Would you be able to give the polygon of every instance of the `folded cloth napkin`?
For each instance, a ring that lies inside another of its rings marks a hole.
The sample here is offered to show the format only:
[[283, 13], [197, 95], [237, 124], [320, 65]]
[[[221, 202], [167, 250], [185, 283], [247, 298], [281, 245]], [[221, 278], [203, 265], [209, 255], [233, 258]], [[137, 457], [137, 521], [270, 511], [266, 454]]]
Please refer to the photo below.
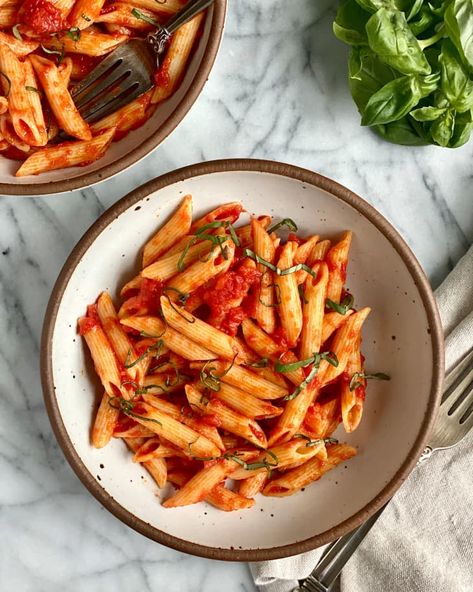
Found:
[[[343, 570], [338, 585], [341, 592], [473, 592], [473, 586], [473, 433], [470, 432], [461, 443], [451, 450], [434, 453], [430, 460], [415, 470], [396, 495]], [[473, 346], [473, 246], [437, 290], [436, 295], [445, 334], [447, 373]], [[308, 576], [323, 553], [323, 548], [311, 552], [281, 560], [251, 564], [250, 567], [259, 592], [291, 592], [298, 584], [298, 580]]]

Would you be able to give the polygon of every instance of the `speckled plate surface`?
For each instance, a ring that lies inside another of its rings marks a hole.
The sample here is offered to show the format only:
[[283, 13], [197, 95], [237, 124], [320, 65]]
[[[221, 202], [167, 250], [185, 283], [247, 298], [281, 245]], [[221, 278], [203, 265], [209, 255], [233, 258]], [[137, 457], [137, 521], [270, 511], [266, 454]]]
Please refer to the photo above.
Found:
[[[101, 216], [77, 245], [62, 270], [52, 294], [44, 324], [42, 355], [42, 378], [46, 404], [56, 436], [74, 470], [93, 495], [122, 521], [156, 541], [186, 552], [218, 559], [255, 561], [291, 555], [315, 548], [353, 529], [386, 502], [410, 472], [422, 450], [438, 404], [443, 370], [443, 346], [439, 318], [430, 286], [409, 248], [384, 218], [358, 196], [334, 182], [312, 172], [279, 163], [251, 160], [227, 160], [194, 165], [163, 176], [132, 192]], [[357, 447], [359, 455], [291, 498], [267, 498], [260, 495], [252, 510], [224, 513], [203, 503], [174, 510], [163, 509], [158, 501], [161, 494], [143, 468], [131, 462], [130, 454], [122, 442], [114, 441], [102, 451], [91, 448], [89, 437], [93, 407], [99, 392], [84, 346], [76, 333], [76, 320], [103, 289], [117, 295], [117, 288], [136, 273], [139, 250], [188, 192], [194, 196], [195, 216], [225, 202], [241, 200], [249, 213], [294, 218], [302, 234], [317, 233], [325, 237], [335, 237], [346, 228], [354, 232], [347, 282], [359, 306], [370, 305], [373, 311], [364, 327], [362, 350], [367, 359], [366, 370], [390, 373], [391, 382], [370, 381], [361, 428], [347, 438], [340, 428], [337, 437]]]

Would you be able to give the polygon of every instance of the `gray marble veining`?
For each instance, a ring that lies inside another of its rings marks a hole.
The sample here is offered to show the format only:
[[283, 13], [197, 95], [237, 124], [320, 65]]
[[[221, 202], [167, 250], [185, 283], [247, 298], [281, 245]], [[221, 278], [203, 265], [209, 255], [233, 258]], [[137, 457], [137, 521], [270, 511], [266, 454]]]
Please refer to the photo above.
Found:
[[358, 125], [360, 120], [348, 92], [346, 80], [346, 48], [332, 36], [331, 26], [336, 4], [333, 0], [258, 0], [230, 0], [225, 38], [217, 62], [202, 95], [180, 126], [156, 151], [129, 170], [97, 186], [67, 195], [38, 198], [0, 198], [0, 401], [0, 531], [3, 536], [0, 557], [0, 589], [21, 592], [108, 592], [157, 591], [254, 592], [254, 588], [246, 565], [213, 562], [183, 555], [149, 541], [118, 522], [86, 492], [63, 458], [53, 436], [43, 405], [38, 365], [42, 318], [52, 286], [64, 261], [77, 240], [105, 209], [132, 189], [161, 173], [198, 161], [228, 157], [252, 157], [282, 160], [315, 170], [345, 184], [373, 204], [401, 231], [436, 286], [473, 240], [472, 173], [473, 142], [455, 151], [436, 148], [408, 148], [389, 145]]

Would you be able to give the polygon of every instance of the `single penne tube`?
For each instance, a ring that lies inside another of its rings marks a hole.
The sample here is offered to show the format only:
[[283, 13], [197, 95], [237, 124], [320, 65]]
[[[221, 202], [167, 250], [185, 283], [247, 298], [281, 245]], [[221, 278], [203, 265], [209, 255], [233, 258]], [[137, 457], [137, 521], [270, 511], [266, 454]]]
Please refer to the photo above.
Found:
[[68, 16], [74, 4], [75, 0], [53, 0], [52, 2], [53, 6], [59, 10], [60, 10], [62, 17], [64, 18]]
[[65, 57], [57, 68], [58, 68], [58, 73], [61, 78], [63, 83], [67, 88], [69, 85], [71, 77], [73, 65], [72, 59], [69, 57]]
[[123, 286], [120, 291], [120, 296], [123, 298], [127, 297], [130, 293], [140, 289], [142, 283], [142, 279], [141, 276], [137, 275]]
[[163, 504], [164, 507], [171, 508], [193, 504], [204, 500], [213, 489], [224, 480], [227, 475], [236, 463], [229, 460], [221, 460], [209, 467], [205, 467], [201, 470], [188, 481], [171, 497], [166, 500]]
[[348, 256], [352, 238], [352, 232], [348, 231], [343, 234], [342, 239], [331, 248], [326, 255], [326, 260], [329, 270], [329, 278], [327, 290], [327, 298], [339, 304], [346, 277], [346, 271], [348, 260]]
[[336, 366], [329, 364], [326, 360], [322, 360], [320, 364], [318, 379], [321, 385], [326, 384], [331, 381], [344, 372], [346, 366], [351, 353], [357, 342], [363, 324], [372, 309], [365, 307], [349, 317], [345, 324], [340, 327], [334, 335], [332, 343], [332, 349], [336, 356], [339, 364]]
[[321, 478], [324, 474], [333, 469], [342, 462], [356, 455], [356, 449], [345, 444], [335, 444], [327, 447], [327, 460], [323, 461], [315, 457], [310, 460], [299, 467], [285, 473], [281, 476], [268, 482], [263, 491], [263, 495], [281, 497], [291, 495], [295, 493], [307, 485]]
[[342, 421], [346, 432], [351, 433], [357, 428], [361, 420], [363, 410], [366, 380], [361, 376], [356, 377], [355, 384], [352, 384], [352, 379], [355, 374], [361, 375], [362, 371], [362, 364], [360, 348], [360, 338], [359, 338], [353, 349], [346, 366], [345, 373], [347, 377], [341, 384], [341, 411]]
[[102, 448], [107, 445], [112, 437], [119, 414], [119, 408], [110, 404], [111, 396], [105, 391], [102, 396], [100, 404], [96, 414], [92, 428], [91, 439], [92, 445], [97, 449]]
[[44, 148], [35, 152], [25, 160], [16, 173], [17, 177], [36, 175], [42, 172], [58, 169], [88, 164], [97, 160], [103, 156], [110, 144], [116, 130], [110, 129], [88, 141], [68, 142], [49, 147]]
[[147, 109], [151, 97], [152, 89], [126, 105], [117, 110], [111, 114], [89, 125], [92, 134], [95, 135], [107, 129], [115, 128], [116, 134], [121, 137], [128, 132], [137, 128], [143, 124], [148, 118]]
[[[318, 235], [313, 235], [304, 242], [297, 247], [294, 254], [294, 264], [299, 264], [301, 263], [306, 264], [309, 256], [314, 247], [319, 239]], [[296, 272], [296, 280], [298, 285], [299, 285], [305, 282], [308, 275], [306, 271], [302, 269]]]
[[101, 56], [110, 52], [123, 43], [128, 40], [128, 36], [119, 34], [115, 35], [111, 35], [94, 31], [88, 31], [86, 30], [81, 32], [79, 39], [75, 40], [68, 36], [67, 33], [57, 35], [56, 37], [46, 37], [41, 39], [41, 43], [48, 49], [53, 49], [67, 53], [71, 53], [84, 54], [90, 56]]
[[149, 335], [158, 336], [170, 350], [188, 360], [212, 360], [216, 357], [214, 353], [199, 345], [165, 324], [162, 320], [155, 317], [144, 316], [132, 317], [122, 318], [120, 322], [124, 325]]
[[125, 417], [130, 422], [126, 423], [119, 420], [115, 425], [113, 432], [113, 437], [118, 438], [150, 438], [156, 435], [148, 429], [148, 428], [137, 423], [131, 418]]
[[[254, 244], [252, 234], [252, 227], [251, 223], [235, 229], [238, 239], [239, 239], [241, 248], [250, 248], [254, 251]], [[271, 222], [271, 216], [261, 216], [256, 219], [259, 223], [264, 230]]]
[[204, 17], [203, 13], [199, 13], [190, 21], [180, 27], [172, 37], [166, 54], [157, 75], [158, 84], [150, 101], [154, 104], [158, 103], [166, 99], [172, 94], [179, 84], [184, 74], [185, 68], [192, 48], [196, 39], [201, 24]]
[[252, 475], [260, 473], [266, 473], [272, 469], [280, 469], [297, 462], [306, 461], [315, 456], [323, 449], [325, 449], [325, 445], [323, 441], [311, 447], [307, 447], [302, 439], [296, 439], [270, 448], [266, 451], [262, 452], [251, 460], [251, 464], [257, 465], [261, 464], [265, 466], [246, 469], [248, 468], [240, 467], [233, 472], [229, 474], [229, 478], [236, 480], [245, 479]]
[[232, 224], [236, 222], [243, 211], [243, 205], [239, 202], [230, 202], [219, 206], [194, 222], [191, 227], [191, 234], [195, 234], [199, 230], [206, 225], [217, 221], [222, 222], [228, 222]]
[[322, 343], [324, 343], [330, 338], [332, 334], [348, 320], [349, 316], [353, 314], [354, 310], [350, 308], [344, 315], [335, 311], [326, 313], [323, 320], [322, 335]]
[[[145, 394], [143, 400], [155, 408], [188, 426], [214, 443], [221, 450], [226, 450], [219, 433], [215, 426], [209, 425], [196, 416], [190, 408], [185, 408], [181, 407], [163, 399], [158, 398], [154, 396]], [[184, 452], [186, 456], [193, 456], [194, 452], [191, 444]]]
[[37, 41], [22, 39], [18, 39], [11, 35], [0, 30], [0, 44], [6, 45], [12, 52], [18, 56], [23, 57], [34, 51], [39, 47], [39, 43]]
[[[274, 332], [276, 324], [275, 306], [278, 294], [275, 293], [275, 283], [273, 279], [272, 274], [263, 264], [258, 263], [257, 268], [262, 274], [255, 302], [255, 318], [264, 331], [268, 333]], [[257, 256], [265, 260], [270, 264], [274, 264], [275, 256], [276, 251], [272, 240], [259, 220], [253, 219], [251, 223], [251, 229], [254, 251]]]
[[142, 267], [145, 268], [155, 261], [173, 245], [177, 242], [189, 232], [192, 221], [192, 195], [186, 195], [177, 209], [171, 217], [145, 245], [143, 251]]
[[179, 293], [187, 294], [192, 292], [214, 277], [228, 270], [234, 258], [235, 246], [232, 240], [226, 240], [223, 244], [213, 249], [206, 261], [197, 261], [191, 265], [180, 274], [172, 278], [167, 282], [166, 287], [175, 289]]
[[306, 264], [311, 267], [317, 262], [325, 260], [325, 258], [331, 246], [331, 240], [323, 240], [316, 243], [313, 248], [306, 261]]
[[8, 99], [10, 116], [16, 135], [26, 144], [33, 146], [44, 146], [47, 142], [47, 135], [43, 119], [43, 125], [41, 126], [39, 114], [43, 112], [41, 108], [37, 114], [33, 111], [31, 101], [33, 92], [27, 90], [27, 77], [29, 73], [23, 62], [21, 62], [15, 53], [5, 44], [0, 42], [0, 72], [3, 74], [0, 77], [4, 92]]
[[164, 438], [182, 450], [187, 451], [191, 445], [193, 454], [200, 457], [205, 457], [218, 456], [220, 451], [217, 445], [201, 434], [167, 414], [146, 403], [139, 402], [133, 405], [133, 418], [139, 423], [147, 427], [156, 434]]
[[323, 262], [319, 264], [315, 264], [312, 269], [316, 274], [316, 279], [308, 274], [304, 285], [304, 302], [302, 308], [303, 325], [301, 335], [299, 354], [300, 359], [306, 359], [319, 352], [322, 342], [322, 333], [326, 293], [329, 274], [327, 265]]
[[[206, 256], [211, 250], [212, 246], [210, 242], [206, 241], [202, 241], [192, 246], [184, 253], [188, 240], [183, 248], [175, 253], [168, 252], [162, 257], [143, 269], [140, 276], [146, 278], [164, 282], [176, 275], [180, 272], [180, 266], [183, 270], [193, 263]], [[192, 241], [192, 236], [189, 240]]]
[[26, 153], [31, 150], [31, 146], [23, 141], [16, 133], [9, 113], [5, 113], [0, 116], [0, 135], [8, 144], [13, 146], [19, 150]]
[[[277, 399], [286, 396], [288, 392], [287, 388], [275, 384], [265, 379], [244, 367], [235, 365], [229, 365], [227, 361], [212, 361], [212, 372], [215, 376], [219, 376], [221, 381], [237, 387], [251, 394], [259, 399]], [[202, 368], [204, 364], [198, 363], [193, 363], [190, 367]]]
[[[275, 283], [278, 287], [279, 295], [278, 311], [283, 329], [290, 345], [295, 345], [302, 329], [302, 309], [295, 273], [289, 273], [285, 275], [280, 275], [274, 274]], [[288, 241], [282, 249], [277, 265], [278, 269], [287, 270], [293, 266], [293, 255], [294, 247], [298, 244]]]
[[239, 484], [238, 493], [242, 496], [252, 500], [255, 496], [263, 490], [268, 478], [267, 472], [260, 472], [240, 481]]
[[199, 390], [193, 385], [187, 384], [185, 388], [187, 398], [192, 409], [198, 409], [205, 415], [215, 415], [218, 419], [222, 428], [229, 432], [241, 437], [255, 445], [262, 448], [266, 448], [267, 442], [265, 434], [257, 422], [228, 407], [218, 399], [214, 398], [206, 398], [205, 393]]
[[120, 323], [114, 306], [111, 298], [108, 292], [102, 292], [97, 301], [97, 312], [104, 331], [120, 363], [124, 365], [127, 373], [134, 382], [138, 385], [142, 383], [145, 372], [145, 361], [144, 359], [127, 368], [127, 363], [137, 360], [138, 356], [132, 342]]
[[87, 344], [91, 354], [96, 372], [99, 377], [106, 392], [111, 397], [115, 397], [121, 394], [127, 397], [125, 389], [122, 389], [122, 382], [120, 372], [115, 354], [109, 342], [97, 316], [93, 313], [80, 319], [78, 323], [80, 333], [84, 338]]
[[158, 435], [145, 440], [142, 445], [138, 448], [133, 456], [133, 462], [138, 463], [143, 463], [150, 460], [158, 458], [179, 457], [185, 458], [186, 456], [183, 451], [171, 445], [163, 443]]
[[106, 0], [76, 0], [69, 15], [68, 21], [71, 27], [76, 27], [81, 30], [86, 29], [94, 22], [96, 21], [100, 14], [105, 1]]
[[45, 58], [32, 54], [29, 58], [40, 81], [43, 89], [60, 128], [67, 132], [68, 134], [81, 140], [91, 140], [92, 136], [89, 127], [80, 115], [64, 82], [57, 68], [53, 62]]
[[231, 490], [226, 488], [223, 484], [218, 484], [209, 492], [205, 498], [205, 501], [217, 508], [224, 511], [232, 511], [252, 508], [251, 507], [255, 504], [254, 500], [242, 495], [240, 492], [236, 493]]
[[282, 408], [273, 405], [267, 401], [259, 399], [248, 393], [236, 387], [226, 383], [221, 382], [219, 391], [212, 395], [224, 403], [224, 404], [245, 416], [256, 420], [261, 419], [265, 419], [278, 416], [283, 412]]
[[[163, 488], [167, 481], [167, 466], [165, 458], [154, 458], [143, 463], [143, 465], [153, 478], [157, 484], [159, 488]], [[142, 438], [125, 438], [125, 442], [131, 451], [135, 452], [143, 445], [144, 441]]]
[[332, 433], [336, 430], [341, 420], [340, 411], [340, 397], [339, 396], [323, 403], [315, 402], [308, 410], [305, 416], [303, 425], [301, 429], [301, 433], [308, 435], [312, 438], [325, 438], [330, 437]]
[[18, 6], [12, 4], [8, 5], [0, 6], [0, 28], [6, 28], [13, 27], [17, 22]]
[[163, 315], [167, 324], [196, 343], [200, 344], [209, 350], [214, 352], [217, 357], [222, 357], [229, 360], [234, 360], [236, 364], [243, 363], [248, 359], [241, 349], [237, 340], [209, 324], [201, 320], [181, 307], [171, 301], [170, 297], [162, 296], [160, 301]]
[[268, 441], [269, 446], [289, 441], [299, 430], [304, 420], [308, 409], [319, 393], [316, 383], [313, 381], [300, 391], [297, 397], [287, 401], [283, 413], [279, 416], [275, 426], [271, 429]]

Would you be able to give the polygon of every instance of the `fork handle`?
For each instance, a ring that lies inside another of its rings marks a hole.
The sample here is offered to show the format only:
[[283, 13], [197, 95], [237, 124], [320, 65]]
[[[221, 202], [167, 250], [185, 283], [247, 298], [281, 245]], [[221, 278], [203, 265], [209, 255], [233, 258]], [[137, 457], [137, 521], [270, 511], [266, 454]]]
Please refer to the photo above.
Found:
[[177, 29], [190, 20], [197, 14], [212, 4], [214, 0], [190, 0], [184, 7], [184, 8], [171, 17], [170, 20], [166, 23], [165, 28], [169, 34], [173, 34]]
[[304, 581], [299, 590], [306, 592], [328, 592], [330, 588], [345, 565], [388, 505], [386, 504], [359, 527], [353, 531], [343, 536], [330, 545], [317, 565], [311, 573]]

